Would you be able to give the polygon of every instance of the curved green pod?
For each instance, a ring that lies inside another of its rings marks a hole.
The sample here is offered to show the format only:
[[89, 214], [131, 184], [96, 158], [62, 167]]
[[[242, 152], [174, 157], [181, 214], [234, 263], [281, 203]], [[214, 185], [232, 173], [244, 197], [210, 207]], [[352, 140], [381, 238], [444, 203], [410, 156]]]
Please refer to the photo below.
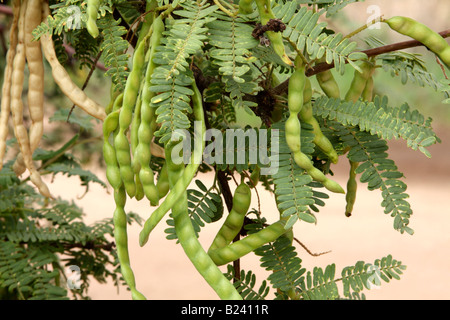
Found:
[[450, 46], [444, 38], [438, 33], [433, 30], [427, 26], [409, 17], [396, 16], [389, 19], [383, 21], [389, 25], [389, 27], [393, 30], [399, 33], [410, 37], [422, 43], [430, 50], [434, 53], [450, 68]]
[[229, 213], [222, 226], [219, 230], [214, 239], [208, 251], [209, 252], [214, 250], [220, 248], [227, 246], [239, 233], [243, 225], [244, 219], [250, 206], [251, 200], [251, 191], [249, 186], [242, 181], [235, 191], [233, 198], [233, 202], [232, 209]]

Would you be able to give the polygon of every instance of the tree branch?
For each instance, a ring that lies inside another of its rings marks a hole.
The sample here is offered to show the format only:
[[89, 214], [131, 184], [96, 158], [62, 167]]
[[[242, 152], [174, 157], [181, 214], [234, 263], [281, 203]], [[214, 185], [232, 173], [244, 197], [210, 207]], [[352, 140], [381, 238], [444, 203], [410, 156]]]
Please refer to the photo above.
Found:
[[[400, 42], [362, 51], [361, 52], [366, 54], [368, 57], [372, 57], [387, 53], [406, 49], [415, 47], [424, 46], [421, 42], [414, 40]], [[305, 74], [309, 77], [314, 75], [334, 68], [334, 63], [329, 64], [325, 63], [320, 63], [314, 67], [307, 70]], [[286, 92], [288, 87], [288, 79], [273, 89], [275, 95], [280, 95]], [[444, 38], [450, 37], [450, 29], [438, 33]]]
[[10, 6], [6, 5], [1, 5], [0, 3], [0, 13], [7, 15], [13, 15], [12, 8]]

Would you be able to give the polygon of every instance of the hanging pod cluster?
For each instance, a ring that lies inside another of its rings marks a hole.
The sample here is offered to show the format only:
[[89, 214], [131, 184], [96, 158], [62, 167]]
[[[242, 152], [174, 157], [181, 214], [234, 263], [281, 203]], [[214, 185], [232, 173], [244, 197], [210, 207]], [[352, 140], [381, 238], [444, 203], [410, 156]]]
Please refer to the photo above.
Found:
[[[302, 58], [299, 54], [295, 61], [295, 70], [289, 79], [288, 96], [289, 117], [286, 122], [285, 127], [286, 137], [286, 141], [292, 153], [293, 158], [296, 164], [303, 169], [315, 180], [322, 183], [328, 190], [338, 193], [345, 193], [341, 186], [336, 182], [330, 179], [321, 171], [314, 167], [311, 159], [301, 151], [301, 125], [299, 115], [304, 121], [313, 125], [315, 137], [315, 142], [331, 158], [333, 162], [337, 162], [337, 156], [332, 145], [322, 133], [320, 127], [316, 122], [312, 115], [312, 110], [310, 106], [312, 95], [310, 83], [305, 74], [305, 65]], [[304, 110], [305, 102], [307, 106]]]
[[[48, 3], [42, 0], [14, 0], [12, 4], [13, 8], [13, 20], [10, 31], [10, 46], [7, 54], [1, 100], [0, 133], [0, 168], [2, 168], [5, 156], [9, 117], [12, 116], [14, 134], [18, 141], [19, 149], [13, 168], [16, 175], [20, 176], [28, 169], [31, 182], [36, 186], [41, 194], [46, 197], [52, 197], [48, 187], [43, 180], [32, 159], [33, 152], [38, 148], [43, 134], [44, 126], [43, 122], [44, 114], [44, 66], [43, 55], [50, 65], [54, 80], [65, 95], [76, 105], [95, 118], [102, 120], [106, 117], [104, 108], [90, 98], [73, 82], [65, 69], [59, 62], [56, 55], [51, 35], [46, 33], [39, 39], [34, 39], [32, 32], [50, 13]], [[24, 122], [24, 103], [22, 99], [25, 69], [26, 65], [29, 71], [27, 102], [28, 110], [31, 121], [31, 126], [27, 129]]]
[[[164, 156], [165, 160], [157, 183], [155, 183], [153, 171], [150, 167], [154, 133], [157, 128], [155, 110], [151, 100], [155, 93], [150, 90], [152, 76], [156, 67], [154, 60], [156, 49], [159, 45], [165, 28], [164, 17], [153, 12], [146, 14], [132, 59], [132, 68], [126, 83], [124, 92], [113, 94], [110, 110], [103, 124], [104, 141], [103, 150], [107, 171], [107, 178], [113, 188], [116, 207], [114, 214], [115, 238], [122, 275], [130, 288], [133, 299], [146, 299], [136, 288], [135, 278], [131, 267], [128, 249], [125, 206], [127, 196], [139, 200], [146, 198], [152, 206], [158, 206], [145, 223], [140, 235], [139, 241], [142, 247], [148, 240], [151, 232], [169, 210], [171, 210], [177, 236], [186, 254], [198, 271], [221, 299], [242, 299], [232, 284], [227, 279], [198, 241], [188, 214], [187, 189], [198, 169], [205, 146], [204, 135], [206, 131], [202, 96], [193, 80], [190, 88], [194, 93], [191, 100], [195, 120], [201, 123], [199, 135], [201, 143], [195, 145], [190, 164], [185, 165], [179, 161], [174, 161], [173, 156], [182, 141], [169, 140], [164, 144]], [[157, 1], [148, 1], [146, 11], [150, 12]]]
[[[103, 121], [103, 151], [107, 180], [114, 190], [115, 209], [113, 214], [115, 242], [122, 275], [130, 289], [132, 298], [136, 300], [147, 299], [137, 288], [128, 248], [126, 203], [128, 198], [147, 201], [154, 209], [145, 222], [139, 235], [139, 245], [143, 246], [149, 241], [151, 233], [170, 210], [173, 220], [175, 233], [182, 248], [196, 269], [221, 299], [241, 299], [241, 295], [218, 267], [241, 258], [264, 245], [286, 236], [292, 243], [293, 233], [289, 218], [281, 214], [279, 220], [239, 239], [252, 199], [252, 189], [258, 182], [261, 175], [257, 166], [250, 177], [242, 176], [233, 196], [231, 209], [208, 249], [204, 249], [197, 238], [189, 213], [188, 188], [199, 169], [205, 148], [206, 121], [202, 95], [194, 79], [189, 74], [182, 81], [186, 91], [192, 92], [185, 101], [194, 121], [202, 125], [194, 127], [194, 134], [201, 143], [195, 143], [188, 165], [183, 163], [184, 155], [180, 154], [183, 141], [172, 135], [170, 139], [160, 140], [162, 147], [154, 142], [161, 121], [157, 122], [158, 98], [158, 89], [163, 87], [155, 69], [167, 67], [160, 51], [164, 44], [165, 29], [169, 22], [164, 10], [175, 10], [171, 5], [158, 6], [158, 0], [147, 0], [139, 35], [132, 56], [131, 67], [122, 92], [111, 92], [110, 102], [106, 109], [97, 104], [72, 82], [64, 67], [58, 62], [51, 36], [47, 33], [34, 42], [31, 33], [50, 13], [48, 4], [41, 0], [13, 0], [14, 19], [12, 25], [1, 102], [0, 137], [0, 167], [5, 154], [9, 115], [12, 114], [15, 135], [21, 150], [12, 169], [19, 175], [29, 170], [31, 180], [45, 197], [52, 197], [33, 163], [32, 155], [38, 146], [43, 133], [43, 54], [50, 65], [53, 77], [65, 95], [76, 105], [95, 118]], [[314, 161], [305, 149], [306, 134], [302, 135], [302, 124], [308, 124], [314, 137], [310, 140], [331, 163], [338, 163], [338, 154], [314, 114], [313, 88], [305, 72], [309, 62], [324, 62], [325, 58], [315, 59], [298, 49], [294, 63], [287, 55], [281, 32], [265, 31], [274, 51], [284, 63], [294, 69], [288, 81], [287, 119], [284, 124], [287, 155], [303, 172], [330, 191], [346, 195], [345, 215], [350, 217], [356, 200], [358, 162], [351, 161], [347, 191], [316, 166]], [[429, 47], [448, 66], [448, 46], [423, 26], [405, 18], [397, 17], [385, 21], [395, 30], [414, 37]], [[376, 66], [372, 60], [364, 61], [355, 72], [349, 89], [342, 100], [354, 103], [359, 100], [372, 101], [374, 88], [373, 77]], [[265, 25], [274, 18], [270, 0], [239, 0], [238, 14], [252, 14], [254, 9], [258, 10], [260, 24]], [[319, 86], [330, 99], [341, 100], [341, 91], [330, 70], [316, 74]], [[95, 38], [99, 36], [97, 22], [100, 0], [87, 0], [87, 31]], [[32, 124], [29, 129], [24, 128], [22, 90], [26, 62], [29, 70], [28, 107]], [[165, 159], [157, 181], [151, 166], [153, 155]], [[175, 73], [169, 72], [168, 79]]]

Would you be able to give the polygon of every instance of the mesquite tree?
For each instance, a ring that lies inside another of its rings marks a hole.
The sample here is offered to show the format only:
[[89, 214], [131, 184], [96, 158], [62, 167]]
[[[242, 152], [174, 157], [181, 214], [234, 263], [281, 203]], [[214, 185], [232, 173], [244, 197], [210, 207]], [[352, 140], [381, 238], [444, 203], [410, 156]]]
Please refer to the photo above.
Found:
[[[406, 267], [390, 255], [371, 262], [359, 261], [337, 273], [335, 264], [306, 271], [296, 251], [294, 224], [318, 222], [329, 197], [346, 197], [342, 215], [351, 216], [359, 187], [382, 191], [381, 211], [392, 217], [394, 230], [411, 235], [415, 232], [409, 225], [412, 212], [402, 172], [389, 157], [387, 140], [402, 138], [409, 147], [430, 157], [427, 147], [440, 142], [431, 125], [431, 120], [407, 104], [391, 105], [387, 96], [375, 89], [374, 73], [385, 71], [433, 88], [449, 102], [450, 83], [429, 72], [420, 57], [400, 50], [425, 45], [435, 56], [444, 74], [450, 65], [450, 47], [445, 39], [450, 34], [448, 30], [439, 34], [419, 22], [403, 17], [380, 17], [347, 35], [329, 27], [321, 18], [333, 19], [335, 13], [354, 1], [258, 0], [59, 0], [13, 0], [0, 8], [9, 16], [9, 45], [3, 71], [0, 126], [0, 294], [2, 298], [34, 299], [87, 298], [89, 274], [102, 283], [109, 276], [118, 283], [121, 278], [129, 288], [133, 299], [151, 298], [151, 293], [142, 292], [136, 282], [128, 252], [127, 224], [140, 223], [139, 246], [151, 246], [152, 230], [159, 224], [166, 224], [167, 239], [177, 241], [202, 277], [222, 299], [267, 299], [272, 291], [277, 299], [363, 299], [362, 291], [400, 277]], [[83, 213], [75, 204], [52, 196], [52, 186], [40, 177], [60, 173], [79, 177], [87, 189], [91, 182], [112, 188], [115, 209], [110, 218], [89, 227], [79, 221]], [[82, 167], [73, 149], [100, 140], [103, 146], [99, 152], [108, 182], [104, 182]], [[56, 150], [46, 150], [42, 133], [45, 117], [79, 129]], [[374, 23], [385, 23], [392, 31], [411, 37], [411, 41], [387, 45], [372, 35], [360, 46], [352, 38]], [[269, 223], [264, 208], [249, 207], [258, 187], [274, 195], [279, 220]], [[44, 109], [44, 75], [57, 85], [53, 92], [71, 101], [74, 107], [55, 110]], [[109, 87], [106, 106], [102, 106], [99, 98], [84, 91], [95, 69], [101, 70]], [[270, 275], [256, 287], [254, 270], [245, 270], [239, 259], [248, 254], [256, 254]], [[344, 186], [333, 180], [333, 165], [341, 161], [349, 161], [348, 183]], [[210, 247], [203, 247], [197, 236], [212, 223], [221, 225]], [[127, 200], [133, 198], [148, 204], [151, 214], [127, 212]], [[75, 265], [81, 267], [82, 283], [72, 284], [63, 267]], [[80, 69], [89, 71], [82, 86], [76, 85], [70, 62], [75, 60]], [[350, 72], [352, 80], [346, 93], [334, 76]], [[211, 186], [201, 181], [204, 174], [215, 176]], [[29, 111], [29, 120], [25, 119], [24, 109]], [[8, 140], [10, 119], [12, 138]]]

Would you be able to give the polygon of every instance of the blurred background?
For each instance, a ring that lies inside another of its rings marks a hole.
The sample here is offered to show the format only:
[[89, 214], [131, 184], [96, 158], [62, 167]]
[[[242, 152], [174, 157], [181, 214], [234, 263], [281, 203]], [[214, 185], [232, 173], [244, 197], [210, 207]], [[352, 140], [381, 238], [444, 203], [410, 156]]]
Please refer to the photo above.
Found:
[[[419, 86], [411, 83], [402, 86], [399, 76], [395, 78], [382, 70], [378, 70], [375, 76], [375, 87], [377, 92], [388, 95], [393, 106], [407, 102], [422, 113], [435, 119], [433, 127], [443, 142], [429, 148], [433, 158], [428, 159], [421, 153], [410, 150], [404, 141], [390, 141], [390, 156], [405, 175], [413, 213], [410, 226], [416, 231], [413, 236], [399, 234], [392, 226], [393, 219], [385, 215], [380, 204], [382, 199], [378, 191], [369, 191], [363, 186], [359, 188], [353, 215], [349, 219], [344, 216], [345, 196], [331, 195], [326, 207], [318, 214], [318, 223], [314, 225], [298, 223], [294, 229], [295, 236], [313, 252], [332, 251], [327, 254], [316, 257], [311, 256], [299, 246], [297, 251], [304, 267], [311, 271], [315, 266], [325, 267], [330, 263], [336, 263], [337, 273], [345, 266], [353, 265], [360, 260], [368, 262], [392, 254], [394, 258], [403, 262], [408, 267], [400, 281], [393, 280], [377, 289], [365, 292], [367, 299], [450, 299], [450, 273], [450, 207], [447, 202], [450, 189], [450, 171], [448, 163], [450, 156], [450, 106], [440, 103], [444, 98], [442, 93], [436, 93], [432, 88]], [[174, 242], [165, 239], [165, 223], [161, 223], [153, 232], [147, 245], [143, 249], [138, 246], [139, 226], [130, 226], [129, 231], [130, 256], [139, 290], [149, 299], [217, 299], [216, 295], [198, 274], [185, 255], [181, 247]], [[351, 4], [335, 16], [329, 27], [346, 34], [360, 27], [378, 10], [386, 18], [396, 15], [408, 16], [426, 24], [436, 31], [447, 30], [450, 26], [450, 0], [368, 0], [363, 2]], [[111, 216], [114, 209], [112, 194], [97, 185], [92, 185], [87, 194], [78, 181], [60, 175], [48, 182], [54, 195], [73, 200], [85, 210], [87, 224]], [[100, 155], [95, 151], [101, 150], [101, 141], [81, 146], [77, 150], [79, 157], [85, 157], [85, 166], [106, 181]], [[112, 284], [99, 284], [92, 281], [89, 295], [94, 299], [131, 299], [129, 294], [124, 287], [118, 291]], [[96, 71], [86, 91], [104, 105], [108, 102], [108, 85], [101, 71]], [[388, 43], [408, 40], [382, 25], [380, 29], [365, 31], [353, 38], [363, 46], [362, 38], [372, 35]], [[259, 190], [264, 216], [271, 222], [277, 219], [278, 214], [273, 197]], [[253, 270], [260, 282], [268, 275], [259, 266], [258, 256], [251, 254], [241, 260], [241, 267], [245, 270]], [[407, 51], [422, 54], [429, 70], [434, 72], [439, 79], [445, 76], [431, 53], [421, 46]], [[127, 204], [127, 209], [147, 218], [153, 210], [143, 201], [130, 200]], [[332, 167], [337, 181], [343, 185], [347, 182], [348, 162], [342, 159], [339, 164]], [[202, 231], [200, 241], [208, 248], [220, 225], [212, 224]], [[71, 108], [67, 100], [51, 98], [47, 108], [62, 107]], [[349, 86], [353, 70], [338, 78], [343, 92]], [[81, 86], [86, 75], [74, 66], [72, 76]], [[58, 142], [58, 135], [47, 136], [48, 145], [54, 149]], [[54, 126], [63, 127], [61, 123], [45, 122], [49, 133]], [[57, 90], [49, 77], [47, 91]], [[4, 53], [1, 49], [0, 70], [4, 68]], [[206, 185], [212, 182], [212, 177], [201, 177]], [[258, 207], [255, 196], [251, 207]], [[63, 130], [71, 130], [68, 124]]]

